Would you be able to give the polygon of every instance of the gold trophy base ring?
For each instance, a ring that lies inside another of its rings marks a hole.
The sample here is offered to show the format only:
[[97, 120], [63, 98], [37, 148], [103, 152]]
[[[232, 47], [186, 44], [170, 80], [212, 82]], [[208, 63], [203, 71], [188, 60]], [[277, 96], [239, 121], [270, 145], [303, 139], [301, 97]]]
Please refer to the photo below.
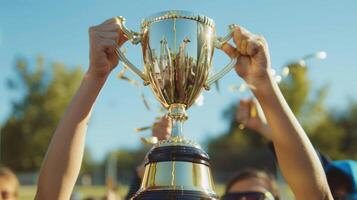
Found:
[[203, 200], [214, 200], [218, 199], [217, 195], [214, 192], [214, 186], [209, 166], [209, 155], [199, 148], [190, 146], [177, 145], [179, 146], [160, 146], [152, 149], [148, 156], [148, 161], [145, 166], [145, 171], [141, 186], [141, 187], [133, 199], [135, 200], [146, 199], [153, 199], [158, 200], [165, 199]]

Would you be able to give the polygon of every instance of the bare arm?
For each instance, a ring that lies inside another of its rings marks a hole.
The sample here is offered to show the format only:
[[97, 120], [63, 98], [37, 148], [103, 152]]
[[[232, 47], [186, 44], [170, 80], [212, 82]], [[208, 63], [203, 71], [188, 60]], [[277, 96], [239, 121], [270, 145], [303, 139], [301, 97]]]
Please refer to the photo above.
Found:
[[81, 85], [76, 95], [73, 99], [66, 113], [58, 126], [52, 139], [40, 172], [38, 187], [37, 199], [68, 199], [71, 193], [79, 173], [83, 156], [87, 126], [93, 104], [98, 94], [104, 83], [104, 80], [97, 80], [89, 75], [86, 75], [83, 80]]
[[285, 100], [278, 87], [272, 80], [271, 84], [267, 84], [263, 92], [258, 89], [254, 92], [263, 109], [269, 124], [272, 130], [272, 140], [275, 148], [278, 161], [284, 176], [294, 192], [297, 199], [332, 199], [321, 163], [315, 151], [306, 134], [295, 117]]
[[230, 45], [224, 45], [225, 52], [232, 57], [238, 55], [238, 62], [236, 68], [237, 73], [250, 85], [254, 94], [261, 105], [271, 129], [271, 138], [275, 147], [279, 164], [283, 174], [294, 193], [297, 199], [305, 200], [328, 199], [332, 199], [324, 172], [321, 164], [313, 147], [304, 131], [287, 104], [277, 85], [270, 76], [270, 60], [268, 48], [264, 38], [252, 34], [239, 26], [234, 33], [234, 38], [237, 48]]
[[57, 199], [69, 199], [73, 189], [79, 173], [83, 156], [87, 126], [92, 108], [95, 101], [109, 74], [118, 63], [118, 58], [115, 52], [116, 47], [122, 44], [126, 40], [122, 35], [115, 18], [113, 18], [97, 26], [90, 28], [90, 67], [83, 80], [79, 89], [74, 97], [61, 121], [58, 126], [53, 136], [41, 168], [38, 183], [36, 199], [40, 200]]

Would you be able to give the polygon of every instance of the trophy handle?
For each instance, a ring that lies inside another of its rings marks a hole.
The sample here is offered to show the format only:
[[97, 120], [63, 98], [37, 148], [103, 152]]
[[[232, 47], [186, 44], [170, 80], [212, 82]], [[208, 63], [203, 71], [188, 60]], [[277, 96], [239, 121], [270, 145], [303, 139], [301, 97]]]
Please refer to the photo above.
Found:
[[[119, 59], [119, 60], [123, 62], [126, 67], [130, 69], [133, 73], [137, 75], [144, 81], [144, 85], [148, 85], [149, 83], [148, 79], [146, 74], [139, 69], [127, 59], [123, 52], [118, 47], [117, 51]], [[129, 29], [125, 26], [125, 22], [126, 20], [124, 17], [120, 16], [118, 18], [117, 16], [119, 26], [124, 33], [124, 34], [128, 39], [131, 43], [135, 45], [141, 42], [141, 34], [133, 31]]]
[[[237, 62], [237, 58], [232, 58], [230, 62], [223, 68], [218, 72], [213, 75], [209, 78], [208, 79], [204, 86], [205, 90], [209, 90], [211, 85], [220, 79], [233, 69]], [[233, 24], [232, 23], [229, 27], [229, 32], [226, 36], [222, 37], [219, 37], [215, 39], [215, 44], [214, 42], [215, 47], [221, 49], [223, 45], [229, 41], [232, 37], [232, 34], [234, 30], [237, 25]]]

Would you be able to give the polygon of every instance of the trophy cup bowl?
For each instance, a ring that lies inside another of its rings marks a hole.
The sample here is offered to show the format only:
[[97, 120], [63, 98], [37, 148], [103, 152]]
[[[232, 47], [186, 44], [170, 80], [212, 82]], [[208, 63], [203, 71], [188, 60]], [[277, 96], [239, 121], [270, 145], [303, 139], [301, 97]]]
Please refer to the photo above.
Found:
[[127, 38], [134, 44], [141, 43], [144, 65], [144, 72], [135, 67], [125, 56], [119, 48], [118, 53], [119, 58], [126, 67], [143, 79], [145, 85], [150, 85], [155, 97], [168, 111], [168, 116], [172, 118], [173, 128], [170, 139], [158, 142], [149, 152], [143, 179], [139, 190], [132, 199], [218, 199], [214, 191], [214, 185], [210, 170], [209, 157], [198, 144], [182, 136], [182, 126], [187, 117], [186, 110], [191, 107], [203, 89], [208, 90], [211, 85], [231, 70], [236, 65], [236, 58], [231, 59], [230, 63], [215, 74], [211, 74], [211, 64], [215, 48], [221, 48], [223, 44], [230, 40], [235, 25], [230, 25], [228, 34], [224, 37], [217, 37], [214, 22], [208, 17], [185, 11], [165, 11], [142, 20], [140, 33], [127, 29], [124, 17], [118, 17], [118, 22]]

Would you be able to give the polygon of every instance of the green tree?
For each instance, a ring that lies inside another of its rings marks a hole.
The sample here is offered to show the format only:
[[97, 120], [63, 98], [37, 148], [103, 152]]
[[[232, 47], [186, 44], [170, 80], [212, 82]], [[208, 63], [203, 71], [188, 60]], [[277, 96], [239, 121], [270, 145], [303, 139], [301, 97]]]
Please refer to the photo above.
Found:
[[64, 111], [79, 85], [83, 75], [82, 68], [76, 67], [70, 70], [60, 63], [53, 63], [49, 70], [45, 70], [44, 59], [38, 56], [35, 66], [29, 66], [28, 62], [24, 59], [19, 59], [16, 61], [15, 70], [17, 77], [8, 80], [9, 89], [17, 93], [23, 93], [20, 99], [13, 101], [12, 106], [12, 112], [4, 124], [2, 130], [1, 156], [3, 164], [10, 167], [15, 170], [22, 171], [37, 170], [40, 166], [48, 146], [51, 137]]

